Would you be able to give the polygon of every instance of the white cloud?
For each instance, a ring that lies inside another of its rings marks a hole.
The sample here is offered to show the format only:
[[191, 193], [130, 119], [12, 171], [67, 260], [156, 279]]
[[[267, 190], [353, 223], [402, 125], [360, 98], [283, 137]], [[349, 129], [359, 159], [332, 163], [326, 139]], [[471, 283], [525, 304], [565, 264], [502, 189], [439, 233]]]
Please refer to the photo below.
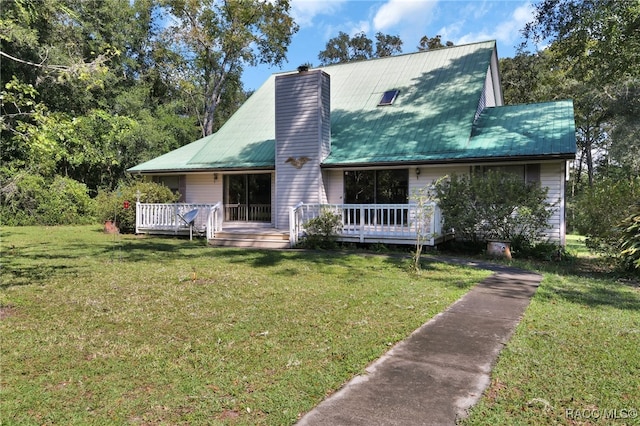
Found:
[[483, 40], [494, 39], [506, 44], [513, 43], [520, 38], [520, 31], [526, 23], [532, 20], [534, 15], [534, 8], [529, 2], [520, 6], [514, 10], [510, 17], [506, 20], [499, 23], [491, 30], [484, 29], [481, 31], [466, 34], [457, 41], [457, 44], [461, 44]]
[[400, 25], [410, 24], [415, 25], [426, 24], [430, 19], [430, 13], [437, 4], [438, 0], [389, 0], [381, 6], [373, 19], [373, 26], [376, 31], [388, 31]]
[[332, 15], [339, 11], [344, 3], [345, 3], [349, 0], [291, 0], [291, 14], [297, 24], [303, 28], [313, 26], [315, 17], [319, 15]]

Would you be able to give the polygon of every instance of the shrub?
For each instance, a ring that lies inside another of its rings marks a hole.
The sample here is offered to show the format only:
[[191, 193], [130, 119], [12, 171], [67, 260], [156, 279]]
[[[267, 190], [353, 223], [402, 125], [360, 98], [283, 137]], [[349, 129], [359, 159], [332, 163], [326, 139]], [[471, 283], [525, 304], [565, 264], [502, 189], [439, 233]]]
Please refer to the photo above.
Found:
[[[138, 193], [140, 196], [140, 202], [145, 203], [174, 203], [179, 199], [179, 195], [172, 193], [170, 189], [163, 185], [151, 182], [132, 181], [122, 183], [115, 191], [100, 191], [95, 199], [96, 216], [101, 223], [108, 221], [113, 221], [122, 233], [131, 233], [135, 232], [135, 224], [136, 204]], [[125, 201], [129, 203], [129, 209], [124, 208]]]
[[438, 180], [433, 186], [425, 187], [417, 189], [412, 193], [411, 200], [416, 204], [416, 217], [414, 218], [416, 233], [417, 231], [415, 249], [412, 257], [411, 268], [415, 273], [421, 270], [421, 255], [425, 242], [436, 235], [433, 231], [429, 229], [434, 212], [434, 187], [442, 180]]
[[576, 211], [575, 226], [579, 233], [585, 236], [585, 244], [592, 251], [612, 257], [618, 257], [620, 253], [620, 245], [622, 237], [623, 223], [632, 210], [634, 201], [638, 199], [638, 188], [640, 188], [640, 178], [635, 180], [609, 179], [595, 182], [593, 186], [580, 195], [576, 203]]
[[304, 242], [305, 247], [317, 249], [330, 249], [336, 247], [336, 237], [342, 227], [342, 219], [340, 215], [329, 210], [323, 208], [318, 216], [307, 221], [304, 225], [306, 232], [306, 236]]
[[640, 272], [640, 204], [636, 204], [633, 208], [632, 214], [622, 221], [619, 227], [621, 236], [620, 239], [620, 245], [621, 251], [620, 255], [622, 266], [629, 270]]
[[18, 173], [3, 182], [2, 191], [1, 215], [3, 224], [12, 226], [35, 225], [55, 225], [86, 224], [93, 222], [92, 211], [92, 204], [86, 185], [67, 177], [56, 176], [53, 180], [49, 180], [38, 174]]
[[436, 195], [444, 220], [444, 229], [454, 229], [456, 237], [474, 242], [493, 239], [512, 241], [518, 239], [530, 244], [540, 240], [553, 212], [552, 205], [547, 200], [547, 189], [535, 184], [528, 184], [507, 173], [491, 171], [483, 175], [453, 175], [447, 180], [443, 180], [435, 184]]

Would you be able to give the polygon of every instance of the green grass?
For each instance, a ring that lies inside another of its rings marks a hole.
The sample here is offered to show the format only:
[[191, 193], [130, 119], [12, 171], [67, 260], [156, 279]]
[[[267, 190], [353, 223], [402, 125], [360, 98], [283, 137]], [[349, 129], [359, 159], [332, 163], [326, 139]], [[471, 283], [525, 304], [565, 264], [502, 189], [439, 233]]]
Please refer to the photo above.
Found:
[[2, 274], [0, 284], [1, 381], [0, 418], [3, 424], [291, 424], [392, 346], [465, 293], [471, 286], [487, 276], [488, 272], [431, 262], [419, 275], [408, 272], [408, 256], [371, 256], [360, 253], [240, 250], [207, 248], [202, 240], [104, 235], [98, 227], [2, 228]]
[[616, 276], [606, 264], [588, 253], [578, 237], [572, 236], [568, 240], [567, 249], [577, 257], [571, 262], [556, 264], [552, 263], [522, 264], [527, 268], [540, 270], [544, 278], [514, 335], [501, 353], [492, 375], [492, 381], [479, 404], [472, 409], [471, 415], [464, 423], [470, 425], [516, 424], [520, 425], [561, 424], [597, 424], [640, 425], [640, 283], [637, 278]]

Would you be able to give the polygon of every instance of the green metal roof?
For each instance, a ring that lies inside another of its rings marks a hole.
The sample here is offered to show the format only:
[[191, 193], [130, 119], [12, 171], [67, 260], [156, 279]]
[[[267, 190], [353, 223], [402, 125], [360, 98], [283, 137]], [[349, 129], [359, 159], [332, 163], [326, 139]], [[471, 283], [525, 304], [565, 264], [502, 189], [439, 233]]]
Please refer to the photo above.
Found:
[[[470, 158], [502, 156], [510, 143], [510, 156], [533, 155], [528, 149], [541, 153], [555, 149], [556, 142], [549, 139], [556, 134], [548, 129], [557, 128], [567, 139], [560, 145], [575, 154], [575, 140], [571, 151], [568, 133], [574, 129], [572, 111], [568, 122], [569, 110], [565, 108], [562, 120], [539, 123], [536, 128], [546, 135], [541, 142], [533, 135], [538, 145], [512, 138], [510, 142], [493, 140], [518, 133], [525, 122], [525, 115], [534, 121], [538, 114], [533, 106], [519, 110], [486, 109], [474, 126], [474, 120], [495, 46], [495, 41], [491, 41], [429, 51], [321, 67], [331, 77], [331, 153], [323, 164], [330, 166], [378, 163], [446, 161]], [[184, 147], [132, 168], [130, 172], [152, 172], [275, 167], [275, 77], [275, 73], [255, 92], [218, 132]], [[392, 106], [377, 106], [384, 92], [393, 89], [400, 91]], [[505, 121], [514, 126], [511, 133], [502, 133], [498, 121]], [[557, 116], [549, 112], [545, 119], [555, 120]], [[514, 145], [521, 148], [517, 151], [513, 150]]]
[[497, 157], [505, 158], [521, 156], [546, 156], [573, 157], [576, 151], [575, 126], [573, 102], [569, 100], [554, 102], [497, 107], [484, 109], [474, 124], [466, 155], [474, 158]]

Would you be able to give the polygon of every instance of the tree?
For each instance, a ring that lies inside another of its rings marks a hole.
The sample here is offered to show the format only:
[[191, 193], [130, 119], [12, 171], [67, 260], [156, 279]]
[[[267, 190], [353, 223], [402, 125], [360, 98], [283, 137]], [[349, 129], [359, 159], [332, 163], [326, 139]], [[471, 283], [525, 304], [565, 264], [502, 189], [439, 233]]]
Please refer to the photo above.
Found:
[[[544, 0], [537, 4], [534, 20], [526, 25], [524, 32], [527, 40], [521, 49], [526, 48], [528, 42], [541, 43], [550, 43], [549, 51], [553, 52], [552, 65], [570, 81], [576, 82], [572, 95], [584, 120], [577, 116], [576, 120], [580, 129], [582, 156], [594, 156], [594, 149], [604, 148], [597, 157], [601, 159], [600, 164], [616, 167], [626, 167], [629, 173], [638, 172], [633, 152], [637, 150], [637, 137], [638, 132], [637, 117], [640, 112], [640, 106], [637, 100], [640, 95], [640, 3], [635, 1], [583, 0]], [[589, 185], [593, 184], [593, 162], [587, 158]]]
[[413, 220], [416, 231], [416, 241], [415, 250], [412, 257], [411, 266], [412, 271], [417, 272], [421, 271], [421, 255], [425, 244], [429, 239], [437, 236], [431, 226], [433, 216], [437, 199], [435, 197], [435, 185], [439, 184], [445, 178], [440, 178], [429, 186], [420, 188], [413, 191], [411, 195], [411, 200], [415, 205], [416, 212]]
[[338, 35], [327, 42], [325, 50], [321, 51], [318, 56], [322, 65], [325, 65], [390, 56], [394, 54], [402, 52], [402, 41], [398, 36], [394, 36], [378, 32], [375, 37], [376, 39], [376, 49], [374, 53], [373, 48], [373, 41], [367, 37], [364, 32], [357, 33], [352, 37], [341, 31]]
[[350, 37], [348, 34], [341, 31], [338, 35], [327, 42], [325, 50], [320, 52], [318, 57], [323, 65], [369, 59], [373, 57], [372, 41], [366, 37], [366, 34], [362, 32]]
[[178, 22], [165, 29], [165, 40], [171, 43], [170, 48], [175, 54], [174, 59], [178, 59], [178, 68], [183, 74], [184, 79], [201, 88], [203, 95], [203, 117], [202, 128], [204, 136], [213, 133], [217, 107], [221, 104], [225, 90], [229, 89], [229, 82], [238, 82], [245, 66], [261, 63], [275, 65], [280, 65], [285, 59], [288, 46], [298, 27], [289, 15], [290, 5], [288, 0], [261, 1], [255, 0], [241, 2], [230, 0], [217, 1], [211, 0], [166, 0], [166, 6]]
[[376, 51], [375, 56], [380, 58], [381, 57], [391, 56], [397, 53], [402, 53], [402, 45], [403, 43], [399, 36], [394, 36], [377, 32], [375, 38], [376, 36]]
[[436, 35], [435, 37], [431, 38], [425, 35], [420, 39], [418, 47], [418, 51], [422, 51], [433, 50], [453, 46], [453, 42], [447, 40], [446, 44], [442, 44], [441, 35]]
[[2, 105], [0, 153], [8, 183], [21, 168], [48, 179], [60, 174], [86, 184], [93, 195], [99, 187], [115, 187], [127, 168], [190, 142], [199, 135], [194, 121], [187, 111], [172, 78], [161, 73], [161, 59], [153, 55], [162, 50], [161, 40], [156, 38], [155, 15], [158, 9], [157, 0], [105, 0], [97, 3], [79, 0], [8, 1], [3, 7], [0, 36], [2, 44]]

